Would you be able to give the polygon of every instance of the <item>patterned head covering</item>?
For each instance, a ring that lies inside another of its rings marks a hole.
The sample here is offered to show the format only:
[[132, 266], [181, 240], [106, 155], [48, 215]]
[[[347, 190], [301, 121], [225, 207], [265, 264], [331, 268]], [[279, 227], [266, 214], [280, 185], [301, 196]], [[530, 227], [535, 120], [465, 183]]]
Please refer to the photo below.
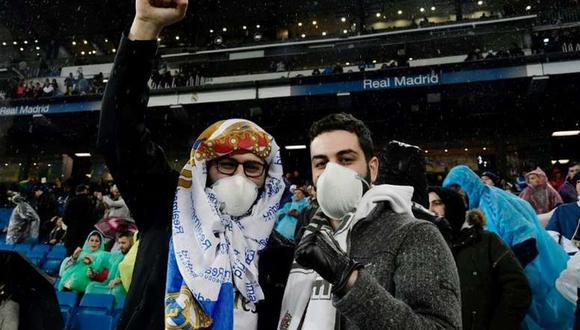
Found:
[[[227, 328], [232, 316], [233, 296], [234, 291], [239, 292], [251, 305], [263, 299], [264, 295], [258, 281], [258, 252], [265, 247], [274, 225], [280, 199], [284, 190], [282, 175], [283, 171], [278, 147], [273, 138], [255, 123], [240, 118], [216, 122], [203, 132], [193, 144], [189, 160], [182, 170], [180, 175], [173, 208], [172, 235], [170, 246], [166, 291], [166, 329], [191, 328]], [[211, 187], [207, 187], [208, 161], [237, 152], [250, 152], [263, 159], [267, 164], [268, 170], [263, 188], [252, 208], [242, 217], [234, 217], [220, 212], [217, 198]]]

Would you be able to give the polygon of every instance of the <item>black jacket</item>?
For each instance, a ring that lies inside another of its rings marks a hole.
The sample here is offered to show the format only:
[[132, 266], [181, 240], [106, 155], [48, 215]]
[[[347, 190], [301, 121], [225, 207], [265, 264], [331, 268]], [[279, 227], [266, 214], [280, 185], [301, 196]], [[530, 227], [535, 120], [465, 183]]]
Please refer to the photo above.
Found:
[[63, 219], [68, 228], [64, 244], [66, 248], [68, 257], [72, 254], [77, 247], [82, 247], [87, 238], [87, 237], [93, 229], [97, 219], [94, 211], [95, 207], [93, 202], [88, 195], [82, 194], [74, 197], [69, 201], [64, 210]]
[[518, 261], [510, 249], [501, 240], [496, 234], [484, 230], [479, 227], [473, 227], [468, 229], [464, 229], [453, 245], [453, 251], [459, 274], [461, 288], [463, 329], [499, 329], [504, 330], [519, 329], [531, 303], [532, 296], [528, 281]]
[[[157, 46], [156, 41], [131, 41], [123, 37], [119, 46], [113, 69], [104, 96], [99, 127], [98, 145], [132, 215], [135, 220], [141, 235], [131, 286], [126, 298], [125, 306], [117, 325], [117, 329], [151, 329], [158, 330], [164, 328], [164, 303], [167, 261], [171, 231], [172, 206], [178, 179], [178, 172], [171, 168], [161, 147], [152, 140], [151, 135], [145, 125], [145, 116], [149, 95], [147, 83], [155, 61]], [[259, 279], [267, 301], [257, 306], [259, 317], [259, 329], [273, 329], [277, 324], [282, 295], [293, 257], [293, 246], [283, 246], [278, 239], [271, 239], [268, 247], [261, 252], [259, 268]]]

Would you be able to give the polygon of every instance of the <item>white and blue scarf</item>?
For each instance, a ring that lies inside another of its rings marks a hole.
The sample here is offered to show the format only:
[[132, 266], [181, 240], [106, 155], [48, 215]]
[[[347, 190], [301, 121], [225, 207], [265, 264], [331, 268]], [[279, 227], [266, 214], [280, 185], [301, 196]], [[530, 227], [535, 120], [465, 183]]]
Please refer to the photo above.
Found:
[[[181, 172], [173, 206], [172, 231], [168, 263], [165, 305], [165, 329], [233, 329], [234, 297], [237, 290], [251, 305], [263, 299], [264, 295], [258, 281], [258, 252], [265, 248], [275, 222], [280, 199], [284, 189], [281, 160], [278, 147], [274, 140], [255, 124], [247, 120], [232, 119], [214, 124], [203, 133], [193, 145], [191, 159]], [[219, 211], [216, 195], [206, 184], [208, 170], [207, 161], [229, 153], [234, 151], [245, 150], [258, 155], [266, 160], [268, 171], [264, 186], [256, 202], [246, 215], [239, 217], [232, 217]], [[266, 136], [267, 144], [258, 138]], [[251, 146], [244, 140], [255, 141]]]

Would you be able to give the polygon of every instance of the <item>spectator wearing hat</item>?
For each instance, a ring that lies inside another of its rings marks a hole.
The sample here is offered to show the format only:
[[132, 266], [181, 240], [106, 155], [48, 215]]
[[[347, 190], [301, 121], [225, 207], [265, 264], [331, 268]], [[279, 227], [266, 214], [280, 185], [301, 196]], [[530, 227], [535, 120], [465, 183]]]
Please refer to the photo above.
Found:
[[486, 171], [482, 173], [481, 177], [481, 181], [485, 184], [489, 186], [494, 186], [500, 188], [501, 180], [499, 176], [494, 173], [490, 171]]
[[287, 239], [293, 242], [298, 221], [301, 214], [309, 205], [309, 201], [307, 189], [302, 187], [295, 187], [293, 190], [293, 195], [291, 201], [287, 202], [277, 213], [278, 219], [275, 226], [275, 230]]

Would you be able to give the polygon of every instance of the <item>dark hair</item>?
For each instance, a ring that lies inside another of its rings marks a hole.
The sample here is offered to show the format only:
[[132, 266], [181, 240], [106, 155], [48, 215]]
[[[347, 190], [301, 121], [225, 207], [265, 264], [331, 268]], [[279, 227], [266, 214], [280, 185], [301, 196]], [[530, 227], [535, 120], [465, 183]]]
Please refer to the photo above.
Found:
[[89, 239], [94, 236], [97, 236], [99, 238], [99, 242], [102, 242], [103, 240], [102, 236], [101, 234], [97, 232], [94, 232], [89, 235]]
[[133, 234], [131, 232], [127, 231], [123, 231], [118, 233], [118, 238], [125, 237], [129, 239], [133, 238]]
[[344, 130], [353, 133], [357, 135], [359, 144], [364, 153], [367, 162], [374, 156], [374, 147], [372, 139], [372, 135], [369, 129], [362, 121], [347, 113], [334, 113], [314, 122], [310, 128], [309, 134], [310, 142], [311, 142], [319, 135], [323, 133], [339, 130]]

